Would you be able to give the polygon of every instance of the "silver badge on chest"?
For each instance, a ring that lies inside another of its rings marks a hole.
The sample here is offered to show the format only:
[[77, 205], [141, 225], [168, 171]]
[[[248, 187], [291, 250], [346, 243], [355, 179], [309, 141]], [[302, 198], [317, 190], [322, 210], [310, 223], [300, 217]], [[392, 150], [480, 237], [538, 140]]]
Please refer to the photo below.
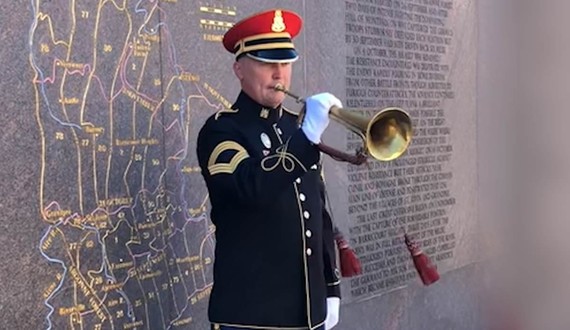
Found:
[[266, 148], [271, 148], [271, 141], [269, 137], [266, 133], [262, 133], [260, 137], [261, 139], [261, 141]]

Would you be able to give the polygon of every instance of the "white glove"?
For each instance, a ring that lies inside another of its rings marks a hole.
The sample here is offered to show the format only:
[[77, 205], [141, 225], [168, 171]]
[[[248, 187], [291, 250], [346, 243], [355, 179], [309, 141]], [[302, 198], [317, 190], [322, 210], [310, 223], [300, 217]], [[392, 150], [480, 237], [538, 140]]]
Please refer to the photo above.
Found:
[[327, 330], [331, 329], [338, 324], [339, 320], [340, 302], [340, 298], [336, 297], [331, 297], [327, 298], [327, 316], [325, 320], [325, 330]]
[[327, 127], [330, 121], [329, 116], [329, 111], [332, 106], [342, 107], [342, 103], [333, 95], [329, 93], [322, 93], [320, 94], [314, 95], [306, 99], [305, 104], [306, 108], [304, 120], [301, 128], [309, 140], [315, 144], [321, 143], [321, 135]]

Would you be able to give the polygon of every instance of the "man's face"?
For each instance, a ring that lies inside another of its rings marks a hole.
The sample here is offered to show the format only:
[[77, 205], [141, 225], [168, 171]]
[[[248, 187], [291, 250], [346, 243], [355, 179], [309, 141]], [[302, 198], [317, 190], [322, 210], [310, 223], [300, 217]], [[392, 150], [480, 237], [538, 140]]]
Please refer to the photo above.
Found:
[[274, 108], [281, 104], [285, 97], [284, 93], [273, 90], [278, 83], [288, 89], [290, 85], [292, 66], [290, 63], [266, 63], [254, 60], [246, 56], [244, 56], [234, 63], [234, 71], [241, 83], [242, 90], [253, 99], [260, 104], [267, 107]]

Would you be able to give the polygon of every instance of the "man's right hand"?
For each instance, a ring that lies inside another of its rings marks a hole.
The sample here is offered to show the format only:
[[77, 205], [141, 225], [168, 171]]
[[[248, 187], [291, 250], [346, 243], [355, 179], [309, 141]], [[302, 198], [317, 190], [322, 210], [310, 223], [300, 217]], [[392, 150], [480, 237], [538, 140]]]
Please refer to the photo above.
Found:
[[340, 100], [330, 93], [320, 93], [312, 96], [306, 99], [305, 104], [306, 109], [305, 112], [305, 116], [301, 128], [307, 137], [312, 143], [317, 144], [321, 143], [321, 135], [327, 127], [330, 121], [329, 116], [330, 107], [335, 106], [341, 108], [342, 104]]

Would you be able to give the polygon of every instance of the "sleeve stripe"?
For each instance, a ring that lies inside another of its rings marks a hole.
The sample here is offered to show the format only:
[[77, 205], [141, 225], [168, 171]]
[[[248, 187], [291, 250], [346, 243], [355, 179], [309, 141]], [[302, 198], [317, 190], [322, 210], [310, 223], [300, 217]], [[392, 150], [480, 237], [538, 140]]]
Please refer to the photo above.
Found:
[[215, 164], [208, 167], [208, 169], [210, 173], [210, 175], [220, 174], [221, 173], [225, 173], [229, 174], [233, 173], [239, 164], [244, 160], [250, 157], [249, 156], [248, 154], [243, 152], [239, 152], [231, 159], [230, 163], [224, 164]]
[[[242, 146], [237, 143], [233, 141], [224, 141], [217, 145], [212, 152], [209, 158], [208, 165], [208, 170], [210, 173], [210, 175], [225, 173], [230, 174], [234, 172], [237, 167], [241, 162], [250, 157], [246, 150]], [[217, 158], [225, 151], [232, 150], [238, 151], [232, 158], [229, 163], [216, 163]]]
[[211, 166], [215, 164], [217, 159], [219, 155], [225, 151], [230, 150], [234, 150], [239, 152], [243, 152], [247, 154], [247, 151], [240, 145], [236, 142], [232, 141], [223, 141], [216, 146], [209, 157], [208, 166]]

